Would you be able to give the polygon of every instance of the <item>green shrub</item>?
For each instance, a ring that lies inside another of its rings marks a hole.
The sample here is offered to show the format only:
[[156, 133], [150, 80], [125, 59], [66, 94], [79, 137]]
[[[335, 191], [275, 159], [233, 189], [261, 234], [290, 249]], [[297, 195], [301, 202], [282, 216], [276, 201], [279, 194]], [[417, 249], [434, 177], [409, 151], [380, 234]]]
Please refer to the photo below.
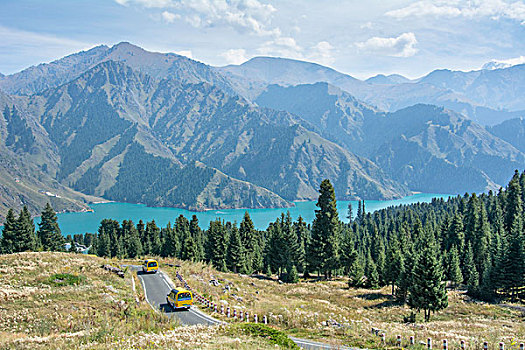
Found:
[[236, 329], [242, 332], [247, 335], [260, 337], [265, 338], [271, 343], [278, 345], [285, 348], [292, 349], [300, 349], [298, 345], [293, 342], [285, 333], [281, 331], [263, 324], [249, 323], [242, 323], [238, 324], [232, 325], [232, 329]]
[[52, 286], [59, 287], [73, 285], [79, 285], [85, 282], [85, 276], [81, 275], [74, 275], [66, 273], [58, 273], [60, 274], [55, 274], [49, 277], [46, 283]]

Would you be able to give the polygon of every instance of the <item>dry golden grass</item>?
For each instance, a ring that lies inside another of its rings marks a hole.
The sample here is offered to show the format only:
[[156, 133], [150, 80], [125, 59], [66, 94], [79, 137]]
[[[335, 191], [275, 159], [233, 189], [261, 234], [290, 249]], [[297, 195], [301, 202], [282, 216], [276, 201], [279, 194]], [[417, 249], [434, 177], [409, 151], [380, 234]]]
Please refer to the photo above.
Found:
[[[423, 323], [421, 314], [415, 324], [403, 323], [403, 317], [409, 315], [411, 311], [407, 306], [397, 304], [389, 295], [389, 287], [379, 290], [357, 289], [349, 289], [344, 279], [317, 282], [305, 281], [295, 284], [280, 284], [275, 280], [271, 281], [228, 273], [220, 273], [206, 264], [171, 261], [182, 266], [178, 270], [195, 290], [216, 302], [240, 310], [248, 310], [252, 316], [256, 312], [260, 318], [265, 314], [270, 316], [271, 323], [293, 335], [339, 344], [370, 348], [384, 347], [379, 338], [371, 333], [372, 326], [386, 333], [387, 346], [394, 346], [397, 334], [402, 336], [403, 346], [408, 346], [409, 336], [415, 336], [416, 344], [431, 337], [437, 349], [444, 338], [448, 340], [450, 349], [459, 348], [459, 344], [462, 339], [468, 344], [470, 349], [481, 348], [483, 341], [489, 341], [489, 349], [497, 349], [500, 341], [505, 342], [507, 349], [519, 349], [519, 342], [525, 342], [525, 318], [521, 312], [497, 305], [475, 302], [465, 295], [457, 292], [449, 292], [449, 308], [433, 315], [430, 323]], [[162, 267], [176, 281], [175, 275], [176, 267]], [[208, 283], [212, 279], [218, 279], [222, 284], [216, 287]], [[224, 286], [231, 282], [231, 290], [224, 293]], [[337, 325], [325, 324], [329, 320], [336, 321]], [[214, 316], [225, 319], [220, 315]]]
[[[136, 303], [131, 280], [136, 277], [129, 270], [123, 279], [101, 268], [108, 260], [79, 254], [57, 253], [44, 252], [0, 255], [0, 349], [164, 349], [249, 349], [254, 348], [269, 349], [274, 347], [263, 339], [244, 336], [232, 337], [228, 329], [217, 327], [208, 328], [198, 327], [180, 327], [176, 321], [154, 312], [144, 300], [141, 284], [137, 282], [136, 289], [140, 302]], [[79, 283], [62, 286], [55, 286], [62, 280], [57, 280], [54, 275], [63, 273], [81, 277]], [[120, 261], [109, 261], [117, 266]]]

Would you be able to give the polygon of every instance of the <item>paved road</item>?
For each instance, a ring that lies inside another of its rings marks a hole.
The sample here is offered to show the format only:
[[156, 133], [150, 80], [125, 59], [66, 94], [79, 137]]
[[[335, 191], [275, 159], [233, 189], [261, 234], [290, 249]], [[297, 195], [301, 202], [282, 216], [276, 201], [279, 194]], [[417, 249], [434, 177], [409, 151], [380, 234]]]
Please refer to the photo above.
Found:
[[[147, 302], [151, 305], [153, 309], [166, 313], [170, 317], [176, 317], [180, 320], [182, 324], [191, 325], [201, 324], [208, 325], [218, 325], [223, 321], [217, 320], [194, 308], [182, 311], [175, 311], [166, 303], [166, 296], [172, 288], [166, 276], [161, 272], [154, 274], [143, 274], [140, 266], [133, 266], [137, 273], [145, 293]], [[293, 337], [289, 337], [303, 349], [314, 350], [325, 350], [329, 349], [352, 350], [357, 350], [348, 347], [340, 346], [336, 346]]]
[[[165, 276], [161, 272], [154, 274], [143, 274], [142, 271], [136, 271], [145, 291], [146, 299], [153, 309], [162, 311], [168, 315], [168, 317], [176, 317], [180, 320], [182, 324], [191, 325], [203, 324], [206, 325], [213, 325], [220, 324], [221, 322], [201, 312], [195, 308], [192, 308], [188, 310], [174, 310], [167, 304], [166, 299], [167, 294], [171, 291], [170, 285]], [[134, 268], [138, 270], [139, 266]]]

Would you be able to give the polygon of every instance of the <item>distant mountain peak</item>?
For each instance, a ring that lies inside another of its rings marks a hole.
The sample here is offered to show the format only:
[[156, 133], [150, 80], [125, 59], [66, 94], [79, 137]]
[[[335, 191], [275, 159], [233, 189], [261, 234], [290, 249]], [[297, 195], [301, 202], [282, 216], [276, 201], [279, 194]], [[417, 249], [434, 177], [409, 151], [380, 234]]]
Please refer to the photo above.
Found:
[[517, 65], [521, 65], [525, 64], [525, 56], [520, 56], [520, 57], [508, 59], [506, 60], [497, 60], [495, 59], [488, 62], [482, 66], [483, 71], [484, 70], [489, 70], [502, 69], [512, 67]]
[[378, 84], [389, 85], [405, 83], [411, 82], [411, 80], [401, 75], [397, 74], [383, 75], [385, 74], [377, 74], [377, 75], [369, 78], [365, 80], [367, 82], [373, 84]]

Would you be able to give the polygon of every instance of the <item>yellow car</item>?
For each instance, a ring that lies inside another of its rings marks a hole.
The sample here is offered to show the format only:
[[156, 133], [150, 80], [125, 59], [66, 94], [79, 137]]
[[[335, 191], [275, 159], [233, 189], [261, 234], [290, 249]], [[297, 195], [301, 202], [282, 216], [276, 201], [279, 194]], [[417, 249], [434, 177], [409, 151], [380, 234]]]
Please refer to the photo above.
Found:
[[188, 309], [192, 306], [193, 302], [193, 297], [191, 291], [184, 289], [172, 289], [170, 293], [168, 294], [166, 299], [169, 306], [175, 310], [180, 309]]
[[145, 273], [156, 273], [158, 270], [158, 263], [156, 260], [152, 259], [148, 259], [146, 260], [145, 260], [143, 265], [142, 266], [142, 271]]

